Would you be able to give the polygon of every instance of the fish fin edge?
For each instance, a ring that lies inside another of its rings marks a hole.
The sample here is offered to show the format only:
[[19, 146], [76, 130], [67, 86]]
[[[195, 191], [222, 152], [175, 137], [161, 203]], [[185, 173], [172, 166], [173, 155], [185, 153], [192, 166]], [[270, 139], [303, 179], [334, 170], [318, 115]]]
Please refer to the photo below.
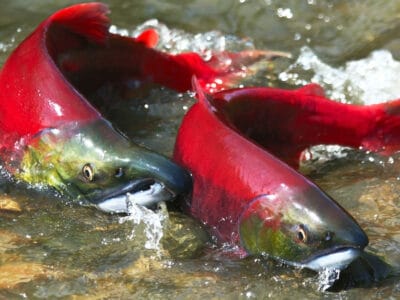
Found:
[[102, 3], [96, 3], [84, 3], [71, 6], [58, 11], [49, 18], [50, 22], [61, 25], [75, 33], [76, 33], [96, 42], [103, 43], [106, 39], [109, 33], [110, 20], [107, 15], [110, 11], [107, 5]]
[[206, 93], [206, 92], [201, 85], [200, 81], [199, 81], [195, 75], [192, 77], [192, 81], [193, 91], [196, 93], [197, 97], [198, 103], [205, 107], [210, 111], [214, 112], [217, 110], [216, 109], [212, 104], [212, 102], [211, 95]]
[[318, 96], [325, 97], [325, 92], [322, 86], [316, 83], [310, 83], [298, 89], [297, 88], [297, 92], [313, 96]]
[[159, 35], [157, 31], [153, 29], [147, 29], [139, 34], [134, 40], [145, 45], [146, 47], [153, 48], [158, 44], [159, 40]]

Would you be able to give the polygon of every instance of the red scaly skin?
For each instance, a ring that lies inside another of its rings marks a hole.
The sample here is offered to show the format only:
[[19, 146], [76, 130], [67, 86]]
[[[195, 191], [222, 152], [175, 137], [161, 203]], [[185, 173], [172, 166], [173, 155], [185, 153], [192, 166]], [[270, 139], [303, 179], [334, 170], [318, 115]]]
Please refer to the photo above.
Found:
[[[83, 93], [109, 81], [126, 79], [130, 75], [139, 77], [143, 75], [137, 67], [137, 60], [123, 61], [125, 55], [135, 56], [135, 48], [142, 54], [138, 59], [158, 53], [151, 48], [159, 37], [152, 31], [147, 31], [137, 38], [126, 38], [109, 34], [108, 8], [102, 3], [85, 3], [72, 6], [58, 11], [47, 19], [13, 51], [0, 72], [0, 159], [8, 171], [15, 178], [29, 184], [49, 187], [58, 191], [61, 196], [74, 200], [88, 201], [106, 211], [126, 212], [128, 208], [125, 198], [127, 193], [136, 194], [144, 186], [153, 191], [145, 197], [146, 206], [158, 201], [168, 201], [187, 193], [191, 188], [191, 177], [186, 171], [165, 157], [150, 151], [131, 142], [112, 127], [88, 101]], [[130, 66], [121, 69], [117, 67], [132, 62]]]
[[[196, 75], [205, 87], [211, 84], [218, 78], [227, 79], [221, 81], [221, 86], [229, 85], [234, 78], [235, 68], [241, 70], [240, 61], [256, 60], [266, 53], [261, 51], [250, 51], [239, 54], [224, 53], [224, 55], [233, 58], [232, 65], [227, 65], [215, 57], [205, 63], [198, 54], [192, 53], [173, 55], [161, 52], [153, 48], [158, 39], [158, 34], [153, 30], [147, 30], [137, 38], [122, 37], [108, 32], [110, 22], [107, 16], [108, 10], [106, 5], [99, 3], [84, 3], [65, 8], [57, 12], [41, 23], [33, 33], [24, 40], [10, 56], [0, 72], [0, 146], [5, 152], [14, 151], [15, 143], [23, 139], [27, 144], [30, 137], [48, 128], [58, 127], [69, 122], [87, 123], [101, 118], [100, 113], [86, 100], [85, 95], [105, 83], [135, 79], [157, 83], [179, 91], [191, 90], [191, 76]], [[3, 155], [3, 159], [7, 159], [7, 155]]]
[[[346, 235], [345, 231], [353, 227], [356, 236], [365, 236], [354, 220], [314, 184], [283, 162], [245, 137], [243, 133], [232, 127], [231, 123], [224, 117], [224, 110], [215, 106], [214, 95], [205, 95], [200, 86], [196, 83], [199, 102], [194, 105], [185, 116], [178, 134], [174, 154], [175, 161], [186, 168], [192, 173], [194, 182], [193, 195], [188, 205], [189, 212], [209, 226], [222, 241], [240, 245], [240, 239], [245, 238], [239, 234], [240, 215], [248, 217], [245, 212], [254, 200], [260, 197], [272, 197], [277, 200], [267, 200], [268, 206], [262, 211], [257, 212], [264, 220], [265, 231], [269, 228], [275, 230], [282, 227], [282, 218], [294, 218], [290, 222], [303, 222], [311, 229], [314, 225], [315, 219], [308, 222], [304, 216], [315, 209], [311, 216], [317, 216], [325, 220], [328, 228], [335, 228], [338, 240]], [[348, 236], [342, 239], [349, 243], [355, 243], [359, 237]], [[306, 207], [308, 212], [297, 213], [298, 207]], [[324, 226], [318, 225], [315, 230], [321, 232]], [[315, 232], [314, 239], [318, 239]]]
[[[216, 233], [222, 240], [237, 243], [237, 221], [240, 215], [251, 200], [258, 195], [274, 193], [279, 187], [281, 183], [303, 187], [310, 183], [302, 176], [267, 152], [258, 147], [226, 126], [201, 103], [196, 103], [185, 116], [179, 131], [175, 147], [174, 160], [191, 171], [194, 178], [194, 184], [193, 195], [189, 205], [190, 213], [201, 220], [212, 228], [216, 229]], [[270, 170], [275, 170], [272, 177]]]
[[[12, 148], [15, 142], [22, 137], [34, 135], [46, 128], [56, 127], [66, 122], [74, 121], [85, 122], [100, 118], [99, 114], [65, 79], [50, 56], [46, 44], [48, 31], [55, 26], [68, 22], [68, 18], [74, 18], [79, 11], [69, 8], [53, 15], [39, 25], [35, 31], [18, 46], [7, 60], [0, 73], [0, 144], [7, 149]], [[89, 32], [82, 32], [82, 34], [92, 35], [96, 39], [103, 39], [102, 31], [106, 29], [104, 23], [98, 23], [95, 28], [89, 28]], [[89, 21], [91, 17], [104, 21], [104, 14], [107, 8], [97, 5], [93, 16], [88, 15], [83, 21]], [[81, 28], [79, 23], [75, 28]]]
[[399, 100], [386, 103], [366, 106], [345, 104], [325, 98], [322, 88], [315, 84], [311, 84], [297, 90], [285, 90], [273, 88], [247, 88], [226, 90], [213, 94], [213, 104], [224, 116], [232, 126], [279, 158], [295, 168], [298, 166], [301, 153], [309, 147], [322, 144], [328, 145], [332, 144], [364, 149], [385, 154], [391, 154], [400, 149], [400, 120], [398, 108], [400, 104]]

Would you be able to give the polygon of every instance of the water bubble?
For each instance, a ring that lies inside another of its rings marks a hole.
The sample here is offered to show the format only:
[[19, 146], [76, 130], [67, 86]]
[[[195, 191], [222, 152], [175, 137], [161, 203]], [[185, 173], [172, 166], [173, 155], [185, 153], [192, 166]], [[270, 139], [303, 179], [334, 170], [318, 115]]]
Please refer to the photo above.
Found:
[[129, 36], [129, 31], [126, 29], [121, 29], [114, 25], [111, 25], [109, 29], [110, 34], [111, 33], [116, 34], [123, 36]]
[[291, 19], [293, 18], [293, 14], [290, 8], [279, 8], [278, 7], [277, 12], [278, 17], [282, 18]]
[[257, 298], [255, 293], [251, 291], [247, 291], [245, 294], [245, 297], [248, 299], [253, 298]]

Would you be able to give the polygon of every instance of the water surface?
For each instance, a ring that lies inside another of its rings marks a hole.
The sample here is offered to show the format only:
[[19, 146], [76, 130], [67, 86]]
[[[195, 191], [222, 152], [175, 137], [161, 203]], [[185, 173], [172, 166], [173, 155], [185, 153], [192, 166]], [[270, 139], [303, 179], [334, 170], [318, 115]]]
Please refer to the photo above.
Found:
[[[130, 217], [108, 215], [87, 207], [65, 202], [48, 194], [2, 180], [0, 190], [8, 195], [0, 200], [18, 206], [8, 211], [0, 211], [0, 298], [29, 298], [102, 299], [107, 298], [154, 299], [177, 298], [208, 299], [297, 298], [384, 299], [400, 297], [400, 278], [392, 275], [373, 284], [370, 275], [351, 274], [346, 280], [358, 287], [337, 292], [320, 291], [322, 278], [308, 271], [298, 270], [259, 258], [238, 259], [235, 250], [225, 245], [217, 245], [200, 224], [182, 213], [151, 212], [136, 208]], [[162, 24], [152, 21], [164, 34], [160, 48], [173, 52], [214, 48], [235, 50], [254, 47], [292, 52], [292, 58], [258, 65], [256, 74], [246, 80], [246, 84], [252, 84], [293, 88], [311, 81], [321, 83], [327, 90], [328, 95], [340, 101], [354, 103], [376, 103], [400, 96], [399, 62], [400, 58], [400, 40], [397, 34], [400, 28], [400, 1], [295, 1], [262, 0], [214, 1], [207, 0], [179, 1], [132, 1], [110, 0], [111, 17], [117, 29], [132, 34], [149, 19], [156, 19]], [[398, 274], [400, 267], [400, 213], [399, 156], [382, 157], [355, 150], [332, 147], [318, 147], [311, 150], [310, 160], [305, 162], [302, 169], [357, 219], [370, 238], [369, 252], [381, 256]], [[195, 101], [190, 93], [180, 94], [156, 87], [133, 93], [131, 99], [106, 107], [104, 114], [133, 139], [167, 155], [171, 155], [176, 132], [183, 115]], [[0, 65], [4, 62], [12, 49], [42, 20], [57, 9], [79, 1], [18, 0], [4, 2], [0, 11]], [[109, 99], [114, 94], [104, 88], [97, 96]]]

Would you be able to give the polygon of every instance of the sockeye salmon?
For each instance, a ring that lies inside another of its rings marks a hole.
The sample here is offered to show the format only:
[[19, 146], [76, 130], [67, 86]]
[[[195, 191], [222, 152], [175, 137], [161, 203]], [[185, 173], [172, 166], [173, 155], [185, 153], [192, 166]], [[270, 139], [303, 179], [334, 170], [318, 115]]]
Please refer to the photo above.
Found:
[[[281, 161], [254, 142], [247, 138], [247, 131], [241, 125], [241, 118], [235, 119], [230, 105], [218, 105], [218, 97], [224, 94], [228, 100], [231, 90], [223, 91], [214, 95], [206, 94], [195, 80], [198, 101], [189, 111], [184, 118], [178, 134], [174, 152], [174, 160], [192, 173], [194, 185], [192, 198], [188, 199], [188, 211], [208, 226], [221, 241], [240, 246], [249, 254], [264, 254], [292, 265], [309, 268], [317, 271], [327, 268], [344, 268], [359, 255], [368, 243], [367, 236], [354, 219], [340, 206], [309, 180]], [[245, 104], [243, 109], [236, 107], [245, 118], [250, 109]], [[244, 92], [243, 99], [247, 98]]]
[[110, 125], [85, 97], [104, 84], [136, 80], [155, 83], [180, 91], [191, 90], [191, 76], [196, 75], [209, 90], [229, 85], [243, 75], [243, 63], [248, 63], [265, 56], [280, 55], [263, 51], [247, 51], [236, 53], [223, 52], [206, 62], [196, 53], [172, 55], [153, 49], [158, 40], [157, 31], [149, 29], [136, 38], [125, 37], [109, 33], [108, 7], [100, 3], [85, 3], [71, 6], [57, 12], [41, 23], [12, 53], [5, 63], [0, 73], [0, 157], [7, 170], [12, 176], [29, 184], [52, 187], [65, 197], [93, 203], [105, 211], [123, 212], [127, 210], [127, 198], [145, 205], [151, 205], [157, 201], [170, 200], [188, 193], [191, 188], [191, 177], [186, 171], [168, 159], [129, 141]]
[[235, 128], [250, 139], [256, 142], [264, 148], [293, 167], [298, 168], [301, 153], [312, 146], [323, 144], [328, 145], [332, 144], [362, 149], [387, 155], [391, 155], [400, 149], [400, 99], [373, 105], [358, 105], [341, 103], [325, 97], [322, 87], [316, 84], [310, 84], [296, 90], [287, 90], [275, 88], [257, 87], [234, 89], [213, 93], [213, 104]]

